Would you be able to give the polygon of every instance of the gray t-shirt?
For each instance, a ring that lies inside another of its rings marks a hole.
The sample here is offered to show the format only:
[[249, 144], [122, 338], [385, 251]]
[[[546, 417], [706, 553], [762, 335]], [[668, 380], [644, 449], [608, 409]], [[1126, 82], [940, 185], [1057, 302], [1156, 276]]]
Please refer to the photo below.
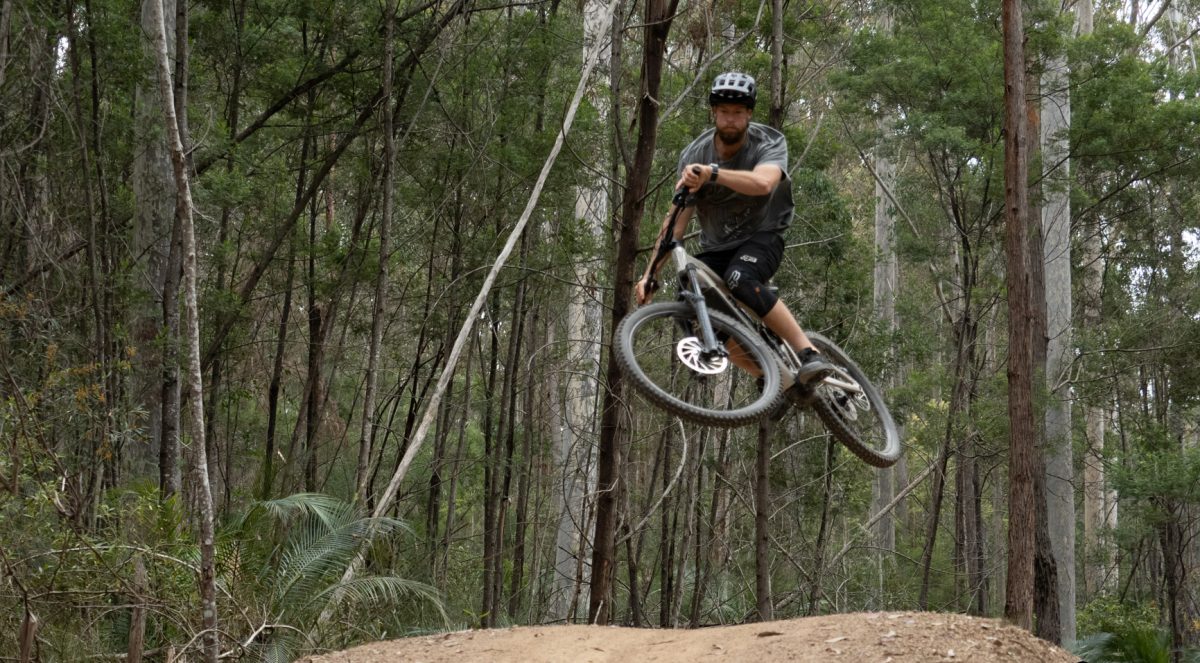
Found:
[[697, 193], [695, 211], [701, 227], [701, 248], [705, 251], [733, 248], [756, 232], [765, 231], [783, 232], [792, 222], [794, 206], [788, 172], [788, 160], [786, 140], [782, 133], [768, 126], [751, 122], [747, 130], [747, 140], [730, 160], [719, 160], [714, 142], [715, 128], [708, 129], [681, 152], [677, 171], [681, 172], [685, 165], [693, 163], [718, 163], [721, 170], [752, 170], [759, 165], [772, 164], [779, 166], [783, 174], [781, 180], [772, 193], [764, 196], [748, 196], [734, 191], [718, 183], [705, 183]]

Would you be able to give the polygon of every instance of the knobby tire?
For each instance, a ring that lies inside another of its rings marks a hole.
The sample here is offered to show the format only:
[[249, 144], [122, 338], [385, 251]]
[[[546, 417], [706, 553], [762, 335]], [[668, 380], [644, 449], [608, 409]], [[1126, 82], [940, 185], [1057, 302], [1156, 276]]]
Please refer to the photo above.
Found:
[[825, 385], [819, 385], [810, 404], [829, 432], [853, 453], [868, 464], [878, 468], [886, 468], [895, 464], [901, 456], [902, 447], [898, 429], [879, 391], [860, 368], [839, 346], [820, 334], [809, 332], [808, 336], [827, 361], [844, 369], [862, 389], [869, 408], [857, 413], [861, 421], [851, 419], [844, 414], [853, 406], [838, 401], [842, 391]]
[[[778, 363], [772, 353], [763, 346], [757, 335], [732, 318], [718, 311], [708, 311], [713, 329], [719, 339], [732, 338], [763, 370], [761, 391], [756, 385], [753, 378], [730, 363], [722, 375], [707, 378], [690, 371], [675, 355], [675, 341], [689, 333], [699, 336], [695, 313], [687, 302], [652, 303], [641, 307], [626, 317], [617, 328], [615, 350], [620, 367], [642, 394], [655, 404], [670, 413], [691, 421], [714, 426], [731, 427], [751, 424], [777, 409], [783, 399]], [[739, 394], [748, 393], [749, 402], [739, 403], [726, 409], [698, 404], [687, 394], [709, 389], [708, 381], [731, 380], [732, 375], [727, 372], [741, 373], [740, 383], [732, 382]], [[669, 326], [679, 327], [680, 323], [691, 331], [677, 333], [669, 339], [649, 336], [656, 333], [661, 336]], [[670, 385], [666, 379], [651, 377], [652, 373], [664, 373], [668, 362], [672, 369]], [[655, 325], [664, 321], [671, 324], [659, 330]], [[639, 332], [645, 332], [646, 337], [639, 339]], [[655, 354], [642, 358], [652, 350]]]

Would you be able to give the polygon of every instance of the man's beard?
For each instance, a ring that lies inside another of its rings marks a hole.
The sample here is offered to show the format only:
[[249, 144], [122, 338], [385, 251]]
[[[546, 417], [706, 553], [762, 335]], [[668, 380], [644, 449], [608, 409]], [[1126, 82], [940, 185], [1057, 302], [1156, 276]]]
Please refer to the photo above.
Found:
[[736, 145], [741, 142], [746, 133], [746, 129], [718, 129], [716, 133], [719, 140], [726, 145]]

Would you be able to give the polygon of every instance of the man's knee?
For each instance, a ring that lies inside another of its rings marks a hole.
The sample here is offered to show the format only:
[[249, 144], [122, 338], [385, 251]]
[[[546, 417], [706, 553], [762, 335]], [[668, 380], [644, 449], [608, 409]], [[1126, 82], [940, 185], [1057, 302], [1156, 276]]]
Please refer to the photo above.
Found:
[[766, 315], [774, 306], [778, 300], [775, 294], [770, 287], [758, 280], [757, 275], [733, 267], [726, 272], [725, 277], [727, 286], [734, 296], [761, 317]]

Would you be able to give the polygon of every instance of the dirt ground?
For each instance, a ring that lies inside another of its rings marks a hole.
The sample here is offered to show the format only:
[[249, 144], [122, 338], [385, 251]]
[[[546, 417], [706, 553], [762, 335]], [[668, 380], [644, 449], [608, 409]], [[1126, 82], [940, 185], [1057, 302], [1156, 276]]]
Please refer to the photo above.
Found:
[[1020, 629], [995, 620], [952, 614], [905, 612], [886, 612], [821, 616], [812, 618], [687, 630], [672, 630], [587, 626], [537, 626], [477, 631], [462, 631], [369, 644], [342, 652], [301, 660], [305, 663], [371, 663], [396, 662], [429, 663], [481, 661], [500, 663], [570, 662], [611, 663], [729, 661], [762, 663], [784, 661], [811, 663], [834, 661], [865, 663], [948, 661], [974, 662], [1077, 663], [1078, 658]]

